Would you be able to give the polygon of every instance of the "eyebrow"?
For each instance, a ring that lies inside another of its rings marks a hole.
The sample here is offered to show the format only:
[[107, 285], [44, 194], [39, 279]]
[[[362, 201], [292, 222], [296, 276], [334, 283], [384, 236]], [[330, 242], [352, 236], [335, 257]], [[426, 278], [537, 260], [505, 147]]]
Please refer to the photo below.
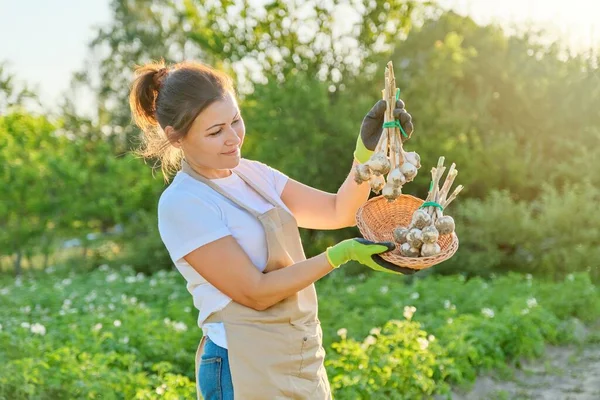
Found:
[[[217, 126], [221, 126], [226, 124], [224, 123], [218, 123], [220, 124], [216, 124], [206, 129], [206, 131], [208, 131], [213, 128]], [[240, 113], [240, 111], [238, 110], [233, 118], [234, 120]]]

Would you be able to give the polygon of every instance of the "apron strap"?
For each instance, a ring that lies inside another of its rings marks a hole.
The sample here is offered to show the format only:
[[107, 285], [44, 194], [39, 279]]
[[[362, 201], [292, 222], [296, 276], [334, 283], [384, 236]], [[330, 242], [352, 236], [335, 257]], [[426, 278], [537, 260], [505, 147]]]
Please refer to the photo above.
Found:
[[214, 183], [199, 174], [193, 170], [185, 160], [182, 160], [182, 171], [183, 171], [191, 176], [195, 179], [207, 185], [214, 190], [223, 196], [228, 199], [241, 208], [247, 211], [257, 218], [261, 215], [254, 210], [248, 207], [236, 199], [231, 196], [220, 187]]
[[233, 171], [253, 189], [266, 200], [270, 203], [275, 207], [280, 207], [278, 203], [270, 196], [256, 185], [248, 178], [245, 175], [238, 171]]

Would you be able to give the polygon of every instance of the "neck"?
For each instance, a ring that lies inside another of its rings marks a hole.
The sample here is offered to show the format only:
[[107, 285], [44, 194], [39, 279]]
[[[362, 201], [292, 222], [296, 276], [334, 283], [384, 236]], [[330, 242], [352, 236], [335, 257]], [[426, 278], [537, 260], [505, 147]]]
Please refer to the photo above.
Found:
[[196, 165], [191, 164], [188, 160], [188, 164], [193, 171], [207, 179], [214, 179], [225, 178], [231, 175], [233, 172], [229, 169], [214, 169]]

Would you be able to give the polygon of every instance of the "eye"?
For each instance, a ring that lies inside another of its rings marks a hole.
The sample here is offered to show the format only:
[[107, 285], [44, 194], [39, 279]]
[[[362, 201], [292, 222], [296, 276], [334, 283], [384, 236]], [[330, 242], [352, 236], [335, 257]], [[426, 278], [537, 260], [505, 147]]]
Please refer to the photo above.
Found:
[[221, 133], [222, 131], [222, 129], [219, 130], [213, 133], [210, 133], [209, 136], [215, 136]]
[[242, 118], [238, 118], [238, 119], [233, 121], [233, 123], [236, 123], [240, 121], [241, 119]]

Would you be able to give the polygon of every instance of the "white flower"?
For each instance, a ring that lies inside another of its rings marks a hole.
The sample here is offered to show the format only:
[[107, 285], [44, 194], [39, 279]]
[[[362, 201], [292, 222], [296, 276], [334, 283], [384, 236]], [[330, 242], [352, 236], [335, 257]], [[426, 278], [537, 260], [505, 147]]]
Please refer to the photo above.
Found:
[[363, 342], [363, 344], [367, 347], [368, 347], [376, 343], [377, 341], [377, 340], [374, 336], [370, 335], [368, 335]]
[[429, 335], [428, 337], [428, 341], [431, 342], [435, 341], [435, 336], [433, 335]]
[[94, 331], [100, 331], [98, 330], [102, 329], [102, 325], [103, 324], [99, 323], [95, 325], [94, 325], [92, 329]]
[[410, 298], [414, 300], [419, 299], [420, 295], [418, 292], [413, 292], [410, 296]]
[[356, 290], [355, 286], [353, 285], [349, 285], [346, 290], [349, 293], [354, 293]]
[[88, 303], [91, 302], [97, 298], [97, 293], [94, 291], [93, 291], [83, 299]]
[[172, 325], [175, 330], [179, 332], [185, 331], [188, 329], [186, 324], [182, 322], [174, 322], [173, 325]]
[[383, 286], [380, 288], [380, 292], [383, 294], [387, 294], [389, 290], [388, 286]]
[[109, 266], [106, 264], [102, 264], [104, 265], [99, 266], [99, 268], [98, 268], [100, 271], [105, 272], [109, 270]]
[[453, 318], [448, 318], [447, 320], [447, 324], [452, 324], [453, 322]]
[[136, 277], [134, 276], [129, 276], [131, 277], [126, 277], [125, 280], [126, 283], [132, 283], [136, 282]]
[[184, 308], [184, 311], [187, 313], [191, 312], [191, 307], [188, 306]]
[[570, 281], [574, 281], [574, 276], [571, 272], [571, 274], [568, 274], [566, 277], [567, 280]]
[[534, 298], [531, 298], [527, 299], [527, 306], [530, 308], [536, 307], [538, 304], [536, 299]]
[[35, 334], [38, 334], [44, 336], [46, 333], [46, 329], [44, 325], [38, 323], [34, 323], [36, 324], [31, 325], [31, 332]]
[[358, 279], [361, 281], [364, 281], [366, 279], [366, 275], [363, 273], [362, 273], [358, 275]]
[[109, 303], [108, 306], [109, 310], [111, 310], [111, 311], [115, 310], [115, 307], [113, 303]]
[[31, 311], [31, 307], [29, 306], [25, 306], [20, 309], [22, 313], [29, 314]]
[[121, 339], [121, 342], [125, 344], [127, 344], [129, 342], [129, 338], [130, 337], [126, 336], [125, 337]]
[[162, 384], [162, 385], [156, 388], [156, 393], [160, 395], [162, 395], [164, 394], [167, 387], [166, 384]]
[[532, 275], [528, 273], [529, 274], [525, 274], [527, 275], [525, 276], [527, 280], [531, 280], [532, 279]]
[[404, 309], [403, 315], [407, 320], [411, 320], [413, 316], [416, 311], [416, 308], [413, 306], [405, 306]]
[[122, 323], [121, 322], [120, 320], [115, 320], [113, 324], [114, 324], [115, 327], [120, 327]]
[[418, 339], [417, 337], [417, 342], [418, 342], [421, 349], [422, 350], [424, 350], [428, 348], [429, 342], [426, 338], [419, 337]]
[[4, 289], [0, 289], [0, 295], [6, 295], [10, 293], [10, 290], [7, 288], [2, 288]]
[[64, 309], [60, 309], [62, 310], [59, 310], [59, 315], [64, 316], [66, 313]]
[[51, 266], [47, 268], [46, 271], [47, 274], [53, 274], [51, 273], [55, 272], [55, 268], [52, 266]]
[[140, 272], [136, 275], [136, 279], [139, 281], [143, 281], [145, 278], [145, 277], [144, 273]]
[[22, 279], [23, 278], [19, 277], [15, 280], [15, 286], [20, 287], [22, 286]]
[[485, 317], [489, 318], [493, 318], [495, 315], [494, 311], [492, 309], [488, 308], [483, 308], [481, 311], [481, 312]]
[[62, 281], [62, 285], [67, 286], [71, 284], [72, 282], [72, 280], [68, 278], [67, 278]]
[[444, 300], [444, 307], [445, 309], [449, 309], [451, 305], [451, 304], [450, 300]]
[[523, 315], [525, 315], [529, 313], [530, 312], [529, 308], [526, 308], [522, 310], [521, 313]]
[[337, 335], [341, 337], [343, 338], [341, 339], [345, 339], [347, 334], [347, 329], [345, 328], [340, 328], [339, 330], [338, 328]]
[[19, 325], [23, 328], [29, 329], [30, 327], [30, 323], [26, 322], [23, 322]]
[[372, 328], [369, 333], [372, 335], [379, 335], [381, 332], [381, 328], [377, 327], [376, 328]]
[[111, 273], [113, 274], [109, 274], [106, 278], [106, 282], [112, 282], [118, 279], [119, 275], [116, 273]]
[[151, 287], [152, 285], [152, 287], [156, 286], [157, 283], [155, 279], [151, 279], [149, 283]]

